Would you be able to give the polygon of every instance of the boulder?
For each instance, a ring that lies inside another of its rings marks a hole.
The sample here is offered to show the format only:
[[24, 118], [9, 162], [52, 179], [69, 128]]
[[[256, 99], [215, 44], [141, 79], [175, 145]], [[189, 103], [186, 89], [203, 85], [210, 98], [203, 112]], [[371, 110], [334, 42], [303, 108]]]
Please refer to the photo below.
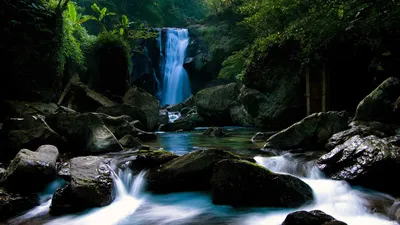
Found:
[[346, 223], [339, 221], [338, 221], [333, 217], [319, 210], [314, 210], [309, 212], [305, 211], [298, 211], [291, 213], [287, 216], [282, 224], [283, 225], [298, 225], [302, 224], [307, 225], [346, 225]]
[[95, 154], [119, 151], [123, 149], [114, 135], [105, 125], [99, 115], [94, 113], [86, 113], [82, 114], [78, 113], [62, 112], [58, 112], [58, 113], [48, 117], [47, 121], [59, 134], [66, 138], [71, 152], [82, 155], [95, 153]]
[[317, 167], [325, 173], [325, 174], [333, 179], [341, 180], [345, 180], [354, 185], [360, 185], [364, 187], [373, 189], [387, 193], [396, 194], [400, 194], [399, 191], [400, 185], [387, 177], [397, 177], [397, 172], [400, 168], [400, 148], [390, 143], [389, 144], [387, 139], [382, 139], [376, 136], [372, 135], [365, 137], [361, 137], [360, 135], [356, 135], [334, 149], [330, 152], [322, 156], [317, 162]]
[[159, 124], [161, 125], [168, 124], [169, 122], [169, 114], [167, 110], [160, 110], [159, 115]]
[[197, 109], [199, 114], [205, 119], [207, 123], [215, 125], [231, 125], [233, 124], [232, 120], [230, 116], [230, 106], [232, 102], [234, 102], [239, 94], [239, 89], [236, 83], [232, 83], [230, 84], [217, 86], [201, 90], [196, 95], [195, 100]]
[[70, 168], [71, 184], [65, 187], [57, 190], [53, 197], [51, 208], [51, 212], [54, 214], [61, 214], [80, 211], [95, 207], [102, 207], [111, 204], [114, 198], [114, 185], [111, 172], [109, 165], [109, 160], [102, 157], [89, 156], [87, 157], [79, 157], [71, 159], [70, 164]]
[[45, 117], [52, 114], [56, 112], [58, 108], [57, 104], [53, 103], [32, 102], [18, 101], [5, 101], [3, 105], [3, 114], [10, 118], [22, 118], [28, 116], [33, 116], [39, 114], [45, 116]]
[[223, 205], [230, 205], [236, 207], [282, 207], [286, 208], [299, 207], [309, 202], [313, 201], [313, 191], [306, 183], [297, 178], [290, 175], [276, 174], [256, 164], [241, 160], [223, 160], [216, 164], [211, 180], [212, 190], [212, 198], [214, 204]]
[[357, 108], [356, 113], [354, 120], [357, 121], [377, 121], [390, 124], [393, 123], [400, 124], [400, 110], [396, 110], [396, 102], [400, 96], [400, 79], [392, 77], [386, 80], [367, 96], [360, 102]]
[[108, 107], [101, 107], [97, 109], [97, 113], [102, 113], [110, 116], [117, 117], [125, 115], [129, 116], [132, 120], [137, 120], [146, 125], [147, 127], [147, 117], [145, 113], [140, 109], [134, 106], [132, 106], [124, 104], [119, 104], [121, 105], [117, 105]]
[[259, 132], [255, 134], [251, 139], [252, 142], [264, 142], [268, 140], [269, 138], [275, 134], [277, 133], [275, 132]]
[[130, 105], [138, 108], [144, 112], [146, 116], [147, 120], [147, 130], [151, 130], [155, 129], [159, 121], [159, 114], [160, 104], [158, 100], [153, 96], [145, 91], [137, 87], [132, 87], [125, 95], [123, 99], [124, 104]]
[[244, 105], [236, 101], [232, 103], [230, 109], [230, 114], [233, 124], [246, 127], [250, 127], [254, 126], [254, 120], [250, 114], [247, 111]]
[[24, 195], [12, 193], [7, 192], [7, 191], [2, 188], [0, 188], [0, 220], [4, 220], [12, 217], [17, 215], [38, 205], [39, 205], [39, 198], [38, 196], [34, 194], [30, 195]]
[[129, 134], [127, 134], [119, 140], [120, 144], [124, 147], [127, 148], [136, 149], [140, 149], [142, 145], [142, 141], [141, 143], [140, 139], [136, 138]]
[[194, 109], [187, 107], [186, 107], [184, 108], [180, 111], [180, 114], [183, 116], [189, 115], [187, 114], [192, 110]]
[[150, 170], [146, 177], [148, 190], [157, 193], [170, 193], [174, 192], [197, 191], [209, 190], [211, 188], [210, 181], [215, 164], [224, 159], [240, 159], [239, 157], [222, 150], [200, 150], [182, 156], [162, 165], [161, 168]]
[[182, 120], [178, 120], [172, 123], [165, 124], [160, 126], [159, 130], [162, 131], [168, 131], [166, 132], [175, 131], [180, 131], [178, 130], [189, 131], [194, 130], [196, 124], [190, 121]]
[[167, 110], [170, 112], [179, 112], [184, 108], [184, 104], [182, 103], [177, 103], [179, 104], [175, 104], [167, 107]]
[[42, 116], [36, 115], [38, 116], [27, 116], [23, 118], [17, 118], [6, 120], [4, 123], [3, 128], [0, 132], [0, 145], [1, 147], [0, 152], [0, 156], [1, 160], [11, 160], [17, 154], [19, 150], [26, 148], [27, 149], [36, 149], [42, 145], [49, 144], [57, 146], [63, 146], [64, 141], [59, 134], [56, 133], [45, 121]]
[[197, 113], [197, 111], [190, 111], [184, 118], [180, 118], [179, 120], [184, 121], [191, 122], [195, 124], [195, 127], [205, 126], [206, 124], [206, 122], [204, 118]]
[[149, 169], [156, 168], [176, 158], [178, 158], [178, 156], [169, 151], [159, 150], [154, 151], [150, 150], [139, 150], [141, 151], [137, 152], [136, 157], [132, 162], [131, 160], [130, 168], [135, 169], [133, 170], [140, 171], [145, 169]]
[[40, 146], [35, 152], [26, 149], [22, 149], [12, 161], [7, 169], [5, 174], [1, 182], [7, 189], [23, 193], [31, 193], [41, 191], [49, 183], [55, 179], [57, 174], [56, 167], [56, 162], [59, 154], [58, 150], [55, 146], [47, 145]]
[[207, 129], [203, 134], [203, 135], [210, 136], [219, 137], [223, 137], [227, 135], [224, 130], [223, 128], [217, 127], [211, 127]]
[[195, 99], [193, 95], [191, 96], [184, 101], [183, 104], [187, 107], [194, 107], [195, 105]]
[[344, 130], [348, 127], [348, 116], [347, 112], [343, 111], [341, 112], [336, 112], [316, 113], [311, 115], [296, 123], [284, 130], [279, 132], [268, 139], [264, 147], [265, 148], [292, 149], [301, 147], [308, 148], [317, 148], [323, 146], [333, 134], [337, 133]]

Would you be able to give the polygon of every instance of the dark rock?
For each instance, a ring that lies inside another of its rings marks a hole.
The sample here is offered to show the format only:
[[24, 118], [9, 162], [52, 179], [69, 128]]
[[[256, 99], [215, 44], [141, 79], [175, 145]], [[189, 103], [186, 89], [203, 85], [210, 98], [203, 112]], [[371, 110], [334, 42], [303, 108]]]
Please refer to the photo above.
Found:
[[157, 95], [158, 85], [158, 81], [155, 75], [152, 65], [152, 63], [148, 56], [144, 54], [141, 54], [135, 53], [133, 57], [131, 58], [133, 66], [133, 70], [131, 74], [131, 84], [141, 88], [147, 92], [153, 95]]
[[377, 121], [390, 124], [393, 123], [400, 123], [400, 110], [395, 110], [396, 102], [400, 95], [400, 79], [393, 77], [386, 80], [380, 85], [372, 92], [359, 103], [354, 120], [357, 121]]
[[232, 103], [230, 107], [230, 115], [233, 123], [236, 125], [247, 127], [251, 127], [254, 126], [255, 123], [253, 118], [252, 117], [247, 111], [244, 105], [236, 101]]
[[136, 107], [124, 104], [120, 104], [122, 105], [118, 105], [107, 107], [102, 107], [98, 109], [97, 110], [98, 113], [101, 113], [115, 117], [119, 117], [120, 116], [125, 115], [129, 116], [132, 120], [137, 120], [146, 125], [147, 127], [147, 117], [145, 113], [140, 109]]
[[178, 104], [172, 105], [167, 107], [167, 110], [170, 112], [179, 112], [184, 108], [184, 104], [180, 103]]
[[49, 123], [58, 133], [66, 138], [71, 152], [78, 154], [102, 153], [119, 151], [123, 149], [114, 135], [105, 125], [99, 115], [94, 113], [84, 113], [86, 114], [75, 113], [59, 112], [51, 116], [47, 120]]
[[218, 137], [222, 137], [226, 136], [226, 134], [223, 128], [217, 127], [211, 127], [207, 129], [203, 134], [203, 135], [210, 136]]
[[209, 182], [211, 178], [213, 169], [216, 163], [224, 159], [240, 159], [239, 157], [222, 150], [201, 150], [184, 155], [163, 165], [159, 168], [150, 171], [147, 176], [147, 189], [156, 193], [169, 193], [173, 192], [196, 191], [209, 190], [211, 187]]
[[324, 213], [324, 212], [317, 210], [316, 210], [308, 212], [306, 211], [299, 211], [291, 213], [288, 215], [282, 225], [335, 225], [346, 225], [346, 223], [339, 221], [338, 221], [333, 217]]
[[251, 139], [252, 142], [264, 142], [268, 140], [269, 138], [275, 134], [277, 133], [275, 132], [259, 132], [255, 134]]
[[1, 167], [0, 168], [0, 182], [2, 180], [6, 173], [6, 169], [5, 169]]
[[222, 85], [204, 89], [197, 93], [195, 98], [197, 110], [199, 114], [204, 118], [207, 123], [215, 125], [231, 125], [233, 124], [232, 120], [230, 116], [230, 106], [232, 102], [234, 102], [239, 94], [239, 89], [236, 83], [232, 83], [227, 85]]
[[58, 177], [59, 177], [66, 181], [70, 182], [70, 162], [68, 161], [66, 162], [61, 162], [57, 163], [57, 173]]
[[167, 110], [160, 110], [159, 115], [159, 123], [160, 125], [164, 125], [169, 123], [169, 114]]
[[178, 157], [178, 156], [170, 152], [162, 150], [153, 151], [149, 150], [140, 150], [137, 154], [135, 160], [132, 161], [130, 167], [136, 171], [140, 171], [145, 169], [149, 169], [156, 168]]
[[131, 135], [128, 134], [119, 140], [119, 141], [123, 147], [128, 148], [136, 149], [140, 149], [142, 145], [140, 139], [136, 138]]
[[386, 177], [395, 177], [400, 167], [400, 148], [390, 144], [387, 140], [379, 138], [373, 135], [365, 137], [357, 135], [338, 146], [330, 152], [324, 155], [317, 161], [317, 165], [320, 170], [333, 179], [341, 180], [345, 180], [352, 184], [361, 186], [392, 194], [399, 194], [400, 185]]
[[114, 186], [108, 160], [102, 157], [87, 156], [89, 157], [80, 157], [71, 159], [70, 166], [71, 182], [69, 186], [59, 189], [53, 197], [51, 208], [52, 213], [57, 214], [61, 214], [86, 210], [88, 208], [105, 206], [111, 204], [114, 198]]
[[139, 150], [151, 150], [151, 147], [147, 145], [142, 145], [141, 149]]
[[43, 145], [34, 152], [26, 149], [22, 149], [12, 161], [7, 169], [6, 173], [1, 182], [9, 190], [11, 190], [26, 193], [31, 193], [41, 191], [49, 183], [55, 179], [57, 174], [56, 169], [56, 162], [59, 154], [58, 150], [55, 146], [47, 145]]
[[10, 193], [1, 188], [0, 189], [0, 220], [7, 219], [17, 215], [38, 205], [39, 205], [39, 197], [36, 195], [22, 195], [18, 194]]
[[37, 149], [40, 145], [51, 144], [57, 146], [63, 146], [64, 141], [44, 120], [41, 116], [27, 116], [23, 118], [18, 118], [6, 120], [0, 135], [1, 139], [0, 143], [1, 147], [0, 155], [2, 160], [10, 160], [17, 154], [19, 150], [26, 148], [27, 149]]
[[178, 120], [173, 123], [170, 123], [163, 125], [160, 126], [160, 131], [176, 131], [180, 130], [189, 131], [193, 130], [195, 127], [195, 123], [194, 123], [190, 121], [182, 120]]
[[201, 116], [195, 111], [191, 111], [183, 118], [182, 118], [178, 120], [184, 121], [191, 122], [195, 124], [195, 127], [205, 126], [206, 124], [206, 123], [205, 119]]
[[33, 116], [38, 114], [41, 115], [45, 116], [45, 117], [52, 114], [56, 112], [59, 107], [54, 103], [29, 102], [19, 101], [5, 101], [3, 105], [4, 107], [2, 110], [4, 111], [3, 114], [10, 118], [22, 118], [28, 116]]
[[136, 128], [142, 130], [143, 132], [146, 128], [146, 126], [138, 120], [133, 120], [135, 121], [131, 121], [130, 124]]
[[185, 100], [183, 104], [187, 107], [194, 107], [195, 105], [195, 99], [193, 95], [191, 96], [187, 99]]
[[155, 129], [159, 121], [159, 114], [160, 104], [158, 100], [153, 96], [145, 91], [137, 87], [133, 87], [126, 93], [123, 100], [125, 104], [130, 105], [136, 107], [140, 109], [145, 113], [147, 120], [147, 130], [151, 130]]
[[220, 205], [231, 205], [235, 207], [284, 207], [286, 208], [299, 207], [313, 200], [313, 191], [306, 183], [290, 175], [276, 174], [256, 164], [241, 160], [223, 160], [216, 164], [211, 180], [213, 203]]
[[182, 116], [186, 116], [192, 109], [193, 108], [186, 107], [184, 108], [180, 111], [180, 112]]
[[315, 148], [323, 146], [333, 134], [337, 133], [344, 130], [348, 127], [348, 116], [347, 112], [343, 111], [341, 112], [333, 112], [319, 113], [313, 114], [296, 123], [284, 130], [279, 132], [268, 139], [264, 147], [265, 148], [290, 149], [303, 147], [306, 148]]
[[135, 128], [129, 121], [133, 120], [128, 116], [125, 116], [113, 117], [105, 114], [97, 113], [96, 114], [102, 121], [107, 128], [114, 134], [117, 139], [120, 139], [126, 135], [129, 134], [136, 136], [140, 131], [141, 130]]

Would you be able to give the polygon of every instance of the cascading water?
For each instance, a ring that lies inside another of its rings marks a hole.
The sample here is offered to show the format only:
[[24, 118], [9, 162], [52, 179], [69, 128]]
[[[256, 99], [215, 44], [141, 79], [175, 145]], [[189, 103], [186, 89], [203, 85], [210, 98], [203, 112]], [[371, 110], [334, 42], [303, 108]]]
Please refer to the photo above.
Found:
[[163, 78], [162, 87], [161, 102], [163, 105], [167, 104], [171, 105], [182, 102], [190, 96], [191, 94], [190, 84], [187, 72], [186, 71], [183, 66], [185, 60], [186, 52], [189, 42], [189, 34], [187, 29], [166, 28], [166, 36], [165, 45], [162, 44], [161, 31], [160, 32], [159, 40], [161, 59], [161, 70]]

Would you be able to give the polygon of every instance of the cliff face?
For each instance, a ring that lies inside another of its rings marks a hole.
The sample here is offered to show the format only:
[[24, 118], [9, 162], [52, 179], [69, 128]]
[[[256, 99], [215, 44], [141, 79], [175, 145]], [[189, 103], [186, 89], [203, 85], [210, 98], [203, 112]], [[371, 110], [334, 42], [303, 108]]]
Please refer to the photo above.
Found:
[[0, 89], [0, 94], [2, 99], [12, 99], [42, 101], [50, 101], [55, 99], [61, 90], [61, 84], [64, 62], [62, 54], [60, 54], [62, 45], [62, 5], [55, 9], [47, 9], [35, 1], [21, 0], [16, 0], [12, 1], [0, 1], [0, 20], [1, 25], [0, 34], [1, 38], [0, 51], [2, 61]]

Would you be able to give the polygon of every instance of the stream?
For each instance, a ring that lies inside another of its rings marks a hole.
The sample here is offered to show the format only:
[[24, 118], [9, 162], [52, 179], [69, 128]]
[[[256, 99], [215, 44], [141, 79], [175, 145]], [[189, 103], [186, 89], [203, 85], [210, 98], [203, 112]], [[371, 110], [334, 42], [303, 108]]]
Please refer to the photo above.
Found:
[[59, 217], [52, 217], [48, 215], [51, 194], [58, 188], [65, 184], [61, 181], [56, 181], [41, 195], [43, 204], [10, 221], [7, 224], [85, 225], [89, 224], [98, 225], [174, 225], [187, 224], [194, 225], [207, 224], [258, 225], [262, 224], [269, 225], [281, 225], [288, 213], [300, 210], [311, 210], [318, 209], [350, 225], [393, 225], [398, 224], [379, 214], [371, 212], [368, 207], [369, 199], [377, 199], [381, 202], [389, 202], [394, 200], [391, 196], [356, 187], [352, 187], [343, 181], [336, 181], [325, 178], [322, 174], [314, 165], [316, 159], [315, 154], [307, 153], [289, 153], [283, 152], [279, 155], [269, 157], [253, 150], [260, 146], [250, 141], [251, 136], [257, 132], [253, 129], [237, 128], [226, 128], [232, 136], [221, 139], [201, 136], [202, 127], [193, 132], [171, 133], [158, 133], [159, 140], [148, 144], [155, 148], [161, 148], [181, 155], [201, 149], [214, 148], [220, 148], [252, 156], [258, 164], [274, 172], [289, 174], [298, 177], [311, 186], [314, 192], [315, 200], [313, 204], [307, 205], [300, 209], [252, 208], [244, 208], [236, 209], [229, 206], [212, 205], [211, 194], [204, 192], [191, 192], [157, 195], [146, 192], [146, 184], [144, 178], [146, 171], [134, 176], [131, 170], [121, 167], [116, 169], [113, 175], [116, 186], [116, 198], [112, 204], [108, 206], [83, 212], [77, 215], [70, 215]]

